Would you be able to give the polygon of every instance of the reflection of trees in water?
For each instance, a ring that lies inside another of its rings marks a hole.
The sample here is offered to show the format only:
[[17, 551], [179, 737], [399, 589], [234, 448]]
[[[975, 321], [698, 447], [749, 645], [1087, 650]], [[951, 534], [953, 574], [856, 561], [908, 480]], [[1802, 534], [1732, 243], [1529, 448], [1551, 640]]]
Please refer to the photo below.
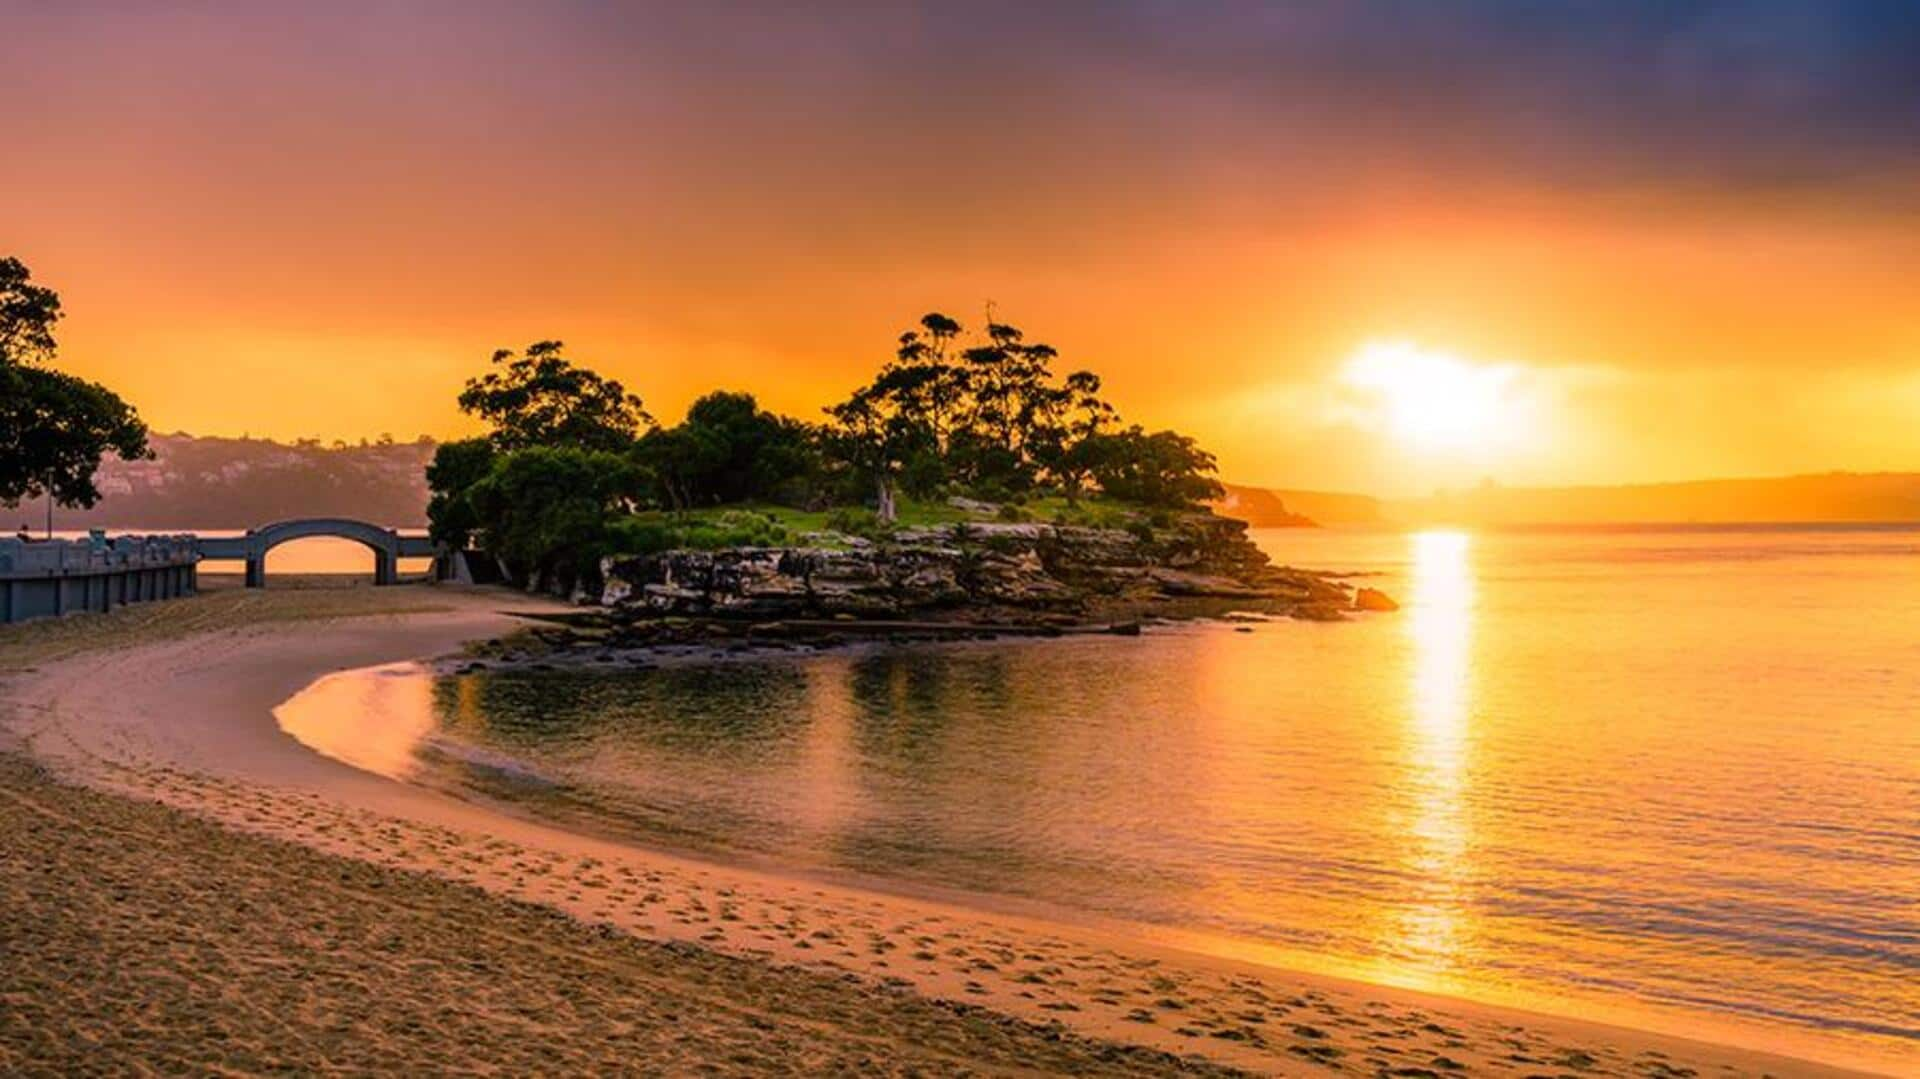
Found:
[[[1113, 728], [1140, 687], [1136, 656], [1107, 642], [1050, 641], [1041, 646], [1022, 644], [885, 649], [861, 653], [608, 671], [496, 671], [436, 680], [435, 703], [443, 727], [463, 740], [527, 759], [592, 761], [602, 780], [617, 775], [617, 790], [542, 792], [546, 802], [563, 802], [574, 793], [602, 801], [593, 810], [625, 827], [674, 842], [761, 850], [869, 872], [895, 872], [939, 883], [1036, 895], [1096, 893], [1117, 887], [1112, 859], [1091, 834], [1062, 834], [1071, 817], [1138, 781], [1139, 763], [1111, 760]], [[541, 811], [572, 817], [581, 807], [553, 804]]]
[[[986, 729], [1001, 726], [995, 719], [1017, 713], [1021, 679], [1016, 662], [1001, 652], [928, 649], [873, 652], [850, 664], [844, 683], [855, 720], [854, 732], [869, 812], [845, 823], [828, 844], [834, 862], [867, 871], [918, 876], [948, 885], [986, 887], [1022, 876], [1028, 861], [1016, 829], [1001, 830], [988, 817], [1011, 807], [978, 800], [975, 779], [983, 761], [978, 756]], [[995, 784], [1023, 785], [1029, 777], [1009, 776], [1003, 768]]]
[[917, 649], [874, 653], [857, 659], [848, 672], [847, 690], [859, 721], [857, 735], [863, 758], [884, 763], [891, 769], [916, 773], [916, 781], [937, 781], [974, 770], [975, 761], [950, 770], [939, 767], [990, 742], [1003, 747], [1010, 741], [1029, 740], [1032, 751], [1008, 753], [1014, 766], [1038, 760], [1047, 738], [1047, 711], [1057, 703], [1061, 677], [1071, 674], [1029, 648], [1016, 648]]
[[1170, 730], [1177, 741], [1204, 732], [1200, 671], [1188, 643], [1169, 637], [1144, 644], [1074, 640], [901, 648], [642, 669], [488, 672], [436, 681], [435, 701], [443, 726], [461, 739], [537, 764], [543, 773], [579, 784], [506, 794], [557, 820], [589, 820], [625, 833], [708, 849], [755, 850], [800, 864], [896, 875], [947, 885], [1141, 911], [1195, 889], [1192, 867], [1116, 856], [1116, 845], [1151, 844], [1167, 820], [1196, 818], [1192, 802], [1210, 789], [1206, 776], [1158, 743]]
[[531, 747], [546, 741], [611, 738], [667, 750], [748, 751], [791, 740], [804, 728], [805, 674], [797, 664], [785, 663], [737, 663], [615, 671], [486, 672], [441, 679], [436, 684], [436, 706], [444, 726], [492, 743]]
[[1004, 886], [1031, 873], [1040, 855], [1034, 817], [1057, 792], [1059, 760], [1052, 750], [1059, 706], [1087, 677], [1074, 666], [1087, 658], [1065, 642], [1048, 642], [1048, 649], [1013, 646], [903, 649], [866, 654], [850, 665], [844, 682], [856, 721], [854, 734], [871, 811], [842, 831], [834, 848], [840, 862], [875, 870], [937, 866], [946, 883]]
[[989, 696], [1003, 699], [1009, 695], [1011, 676], [1005, 663], [979, 656], [939, 651], [886, 651], [862, 656], [849, 668], [846, 686], [858, 718], [857, 735], [862, 756], [910, 768], [937, 763], [943, 741], [961, 723], [972, 720], [983, 683]]

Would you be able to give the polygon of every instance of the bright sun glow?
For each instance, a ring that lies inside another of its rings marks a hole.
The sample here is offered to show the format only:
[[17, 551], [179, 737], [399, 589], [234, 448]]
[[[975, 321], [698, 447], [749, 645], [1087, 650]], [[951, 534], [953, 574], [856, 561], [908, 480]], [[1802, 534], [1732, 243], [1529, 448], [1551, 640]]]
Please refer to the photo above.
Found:
[[1518, 370], [1510, 365], [1476, 364], [1408, 342], [1369, 342], [1357, 350], [1346, 366], [1343, 380], [1376, 400], [1386, 424], [1396, 436], [1413, 446], [1432, 449], [1489, 449], [1514, 441], [1521, 418], [1513, 385]]

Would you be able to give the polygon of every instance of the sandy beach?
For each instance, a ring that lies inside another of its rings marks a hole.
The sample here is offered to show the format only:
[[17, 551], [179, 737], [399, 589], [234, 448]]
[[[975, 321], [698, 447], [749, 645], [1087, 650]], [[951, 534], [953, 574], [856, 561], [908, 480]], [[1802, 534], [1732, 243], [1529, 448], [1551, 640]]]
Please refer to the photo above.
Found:
[[439, 655], [516, 626], [512, 612], [547, 608], [513, 592], [413, 587], [215, 593], [188, 600], [0, 632], [0, 824], [12, 838], [0, 868], [1, 927], [0, 1072], [68, 1073], [76, 1066], [253, 1072], [278, 1067], [531, 1071], [685, 1070], [1166, 1072], [1223, 1068], [1282, 1074], [1819, 1075], [1894, 1069], [1879, 1061], [1795, 1059], [1805, 1047], [1728, 1043], [1709, 1028], [1661, 1034], [1297, 972], [1168, 943], [1118, 926], [1065, 924], [1007, 904], [889, 891], [702, 859], [576, 834], [368, 774], [312, 753], [276, 728], [271, 709], [329, 671]]

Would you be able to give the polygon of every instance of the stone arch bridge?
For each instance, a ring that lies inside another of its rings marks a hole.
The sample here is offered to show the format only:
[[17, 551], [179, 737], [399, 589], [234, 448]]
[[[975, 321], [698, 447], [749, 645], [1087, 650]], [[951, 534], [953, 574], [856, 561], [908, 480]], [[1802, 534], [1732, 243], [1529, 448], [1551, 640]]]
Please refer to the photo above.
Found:
[[362, 521], [344, 518], [312, 518], [281, 521], [251, 530], [242, 536], [222, 537], [198, 537], [196, 541], [201, 558], [245, 560], [246, 587], [264, 587], [266, 555], [276, 546], [293, 540], [315, 537], [335, 537], [356, 541], [372, 550], [375, 556], [375, 584], [381, 585], [395, 584], [398, 579], [398, 560], [403, 557], [433, 557], [441, 553], [425, 534], [408, 534]]

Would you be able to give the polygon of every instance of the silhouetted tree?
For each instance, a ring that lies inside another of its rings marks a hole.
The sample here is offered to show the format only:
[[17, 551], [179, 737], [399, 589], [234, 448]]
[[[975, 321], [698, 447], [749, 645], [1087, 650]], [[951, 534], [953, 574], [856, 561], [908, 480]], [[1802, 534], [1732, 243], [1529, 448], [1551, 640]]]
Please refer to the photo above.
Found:
[[475, 438], [439, 444], [425, 471], [430, 493], [427, 509], [430, 536], [436, 542], [459, 548], [468, 547], [474, 532], [482, 527], [483, 523], [470, 497], [472, 488], [487, 476], [498, 453], [487, 438]]
[[29, 364], [51, 359], [56, 347], [52, 328], [62, 315], [60, 300], [53, 289], [32, 284], [30, 270], [16, 258], [0, 258], [0, 364]]
[[487, 550], [505, 560], [518, 581], [571, 586], [577, 579], [596, 577], [612, 519], [632, 509], [638, 483], [637, 471], [625, 455], [573, 447], [534, 446], [497, 456], [485, 476], [465, 492], [479, 521], [484, 523]]
[[493, 428], [490, 436], [498, 449], [509, 450], [532, 446], [568, 446], [617, 452], [627, 450], [651, 420], [638, 397], [616, 382], [573, 364], [562, 355], [563, 345], [558, 341], [542, 341], [529, 346], [522, 356], [500, 349], [490, 359], [496, 369], [467, 383], [458, 400], [459, 408], [488, 422]]
[[148, 456], [147, 429], [131, 406], [101, 385], [45, 368], [57, 349], [52, 327], [62, 315], [56, 292], [31, 283], [29, 270], [15, 258], [0, 259], [0, 504], [13, 506], [23, 499], [49, 494], [60, 505], [90, 507], [101, 497], [93, 479], [103, 456], [111, 451], [128, 460]]
[[1213, 456], [1200, 448], [1192, 438], [1168, 430], [1147, 434], [1137, 425], [1120, 432], [1095, 436], [1086, 441], [1082, 463], [1104, 492], [1121, 499], [1170, 508], [1184, 508], [1222, 497], [1224, 489], [1212, 475], [1217, 465]]
[[1078, 371], [1058, 381], [1051, 366], [1059, 353], [1048, 344], [1027, 342], [1021, 329], [990, 321], [979, 344], [956, 351], [961, 324], [934, 312], [921, 318], [919, 328], [901, 334], [895, 358], [866, 386], [828, 412], [834, 421], [829, 444], [842, 463], [873, 479], [878, 500], [886, 503], [896, 483], [914, 494], [929, 494], [949, 485], [992, 496], [1024, 491], [1048, 481], [1075, 495], [1084, 484], [1088, 473], [1071, 447], [1115, 422], [1114, 410], [1100, 396], [1100, 380], [1090, 372]]
[[658, 501], [674, 509], [734, 502], [776, 499], [783, 485], [802, 476], [812, 468], [813, 435], [804, 424], [760, 409], [751, 393], [718, 391], [694, 401], [684, 421], [677, 427], [651, 430], [637, 445], [634, 458], [650, 474]]
[[962, 330], [960, 323], [938, 312], [923, 315], [919, 328], [900, 335], [894, 366], [882, 376], [891, 378], [891, 392], [900, 408], [917, 422], [925, 424], [934, 451], [944, 456], [964, 407], [969, 390], [970, 371], [951, 356], [953, 344]]
[[834, 422], [824, 441], [833, 455], [870, 486], [875, 496], [875, 512], [883, 523], [897, 519], [897, 480], [904, 466], [917, 457], [937, 453], [931, 429], [899, 392], [898, 380], [903, 377], [898, 369], [883, 371], [873, 384], [855, 392], [848, 400], [826, 410]]
[[1026, 450], [1043, 474], [1052, 479], [1070, 501], [1079, 497], [1090, 477], [1094, 455], [1082, 447], [1092, 447], [1109, 426], [1117, 421], [1116, 410], [1100, 396], [1101, 379], [1090, 371], [1078, 371], [1068, 375], [1063, 386], [1049, 389], [1036, 399], [1035, 420], [1030, 424]]

